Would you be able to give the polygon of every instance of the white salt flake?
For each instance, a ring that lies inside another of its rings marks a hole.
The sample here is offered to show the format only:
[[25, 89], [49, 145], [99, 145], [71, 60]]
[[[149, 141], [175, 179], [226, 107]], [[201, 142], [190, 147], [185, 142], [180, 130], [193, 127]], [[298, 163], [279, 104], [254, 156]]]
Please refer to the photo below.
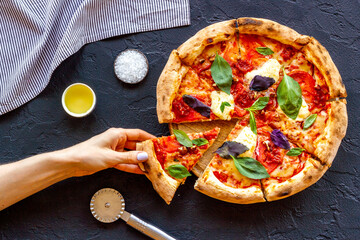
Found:
[[139, 82], [143, 80], [147, 74], [148, 70], [148, 63], [146, 58], [144, 54], [137, 50], [133, 49], [129, 49], [120, 53], [115, 60], [114, 68], [116, 76], [122, 81], [127, 83], [134, 84]]

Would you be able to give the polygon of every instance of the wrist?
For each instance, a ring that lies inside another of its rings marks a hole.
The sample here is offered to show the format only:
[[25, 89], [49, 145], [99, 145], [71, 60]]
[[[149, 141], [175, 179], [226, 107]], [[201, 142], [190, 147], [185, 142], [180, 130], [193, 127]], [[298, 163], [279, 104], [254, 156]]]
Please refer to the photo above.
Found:
[[73, 157], [69, 151], [69, 149], [62, 149], [64, 150], [59, 150], [54, 152], [48, 153], [49, 159], [51, 163], [56, 169], [60, 170], [64, 177], [64, 179], [72, 177], [74, 177], [78, 165], [78, 161]]

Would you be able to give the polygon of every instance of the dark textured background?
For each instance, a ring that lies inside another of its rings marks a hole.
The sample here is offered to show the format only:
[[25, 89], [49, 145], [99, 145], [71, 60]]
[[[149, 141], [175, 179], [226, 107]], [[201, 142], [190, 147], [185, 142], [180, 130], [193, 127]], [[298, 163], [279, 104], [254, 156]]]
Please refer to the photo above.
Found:
[[[359, 61], [360, 57], [360, 4], [358, 0], [336, 1], [332, 0], [314, 1], [297, 0], [277, 1], [215, 1], [191, 1], [191, 26], [123, 36], [89, 44], [61, 64], [53, 75], [49, 85], [38, 97], [24, 106], [0, 117], [0, 162], [5, 163], [24, 158], [31, 155], [66, 147], [82, 141], [111, 127], [141, 128], [159, 136], [168, 134], [168, 127], [157, 123], [155, 93], [157, 80], [170, 52], [202, 28], [218, 21], [247, 16], [268, 18], [288, 26], [303, 34], [314, 36], [328, 49], [341, 74], [348, 92], [349, 127], [333, 165], [319, 182], [297, 195], [280, 201], [250, 205], [235, 205], [212, 199], [192, 189], [196, 177], [190, 177], [185, 185], [180, 187], [171, 205], [167, 206], [152, 188], [151, 183], [143, 176], [133, 175], [115, 170], [106, 170], [87, 177], [68, 179], [36, 194], [0, 212], [0, 239], [137, 239], [146, 238], [120, 220], [112, 224], [101, 224], [94, 219], [89, 210], [90, 197], [100, 188], [109, 187], [117, 189], [125, 196], [127, 210], [158, 226], [178, 239], [257, 239], [261, 238], [282, 239], [355, 239], [360, 237], [360, 181], [358, 177], [360, 169], [359, 133], [360, 127], [359, 93], [360, 87]], [[150, 65], [150, 71], [144, 82], [134, 86], [122, 84], [114, 77], [113, 62], [117, 54], [127, 48], [137, 48], [147, 55]], [[93, 87], [99, 99], [94, 113], [83, 119], [73, 119], [66, 115], [61, 106], [61, 94], [66, 87], [75, 82], [83, 82]]]

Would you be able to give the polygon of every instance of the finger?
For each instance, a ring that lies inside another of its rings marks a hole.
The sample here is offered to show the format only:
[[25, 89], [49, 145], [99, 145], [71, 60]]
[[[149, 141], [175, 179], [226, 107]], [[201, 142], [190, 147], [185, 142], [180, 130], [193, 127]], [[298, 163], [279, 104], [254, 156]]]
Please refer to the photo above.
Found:
[[123, 129], [123, 130], [127, 137], [127, 140], [132, 141], [143, 141], [149, 139], [155, 138], [155, 136], [140, 129]]
[[124, 148], [132, 150], [136, 150], [136, 143], [139, 143], [136, 141], [127, 141], [124, 146]]
[[136, 164], [140, 162], [146, 161], [148, 158], [148, 154], [145, 152], [138, 151], [134, 151], [120, 152], [112, 151], [113, 157], [117, 162], [117, 164], [125, 163]]
[[115, 168], [119, 170], [131, 173], [140, 174], [144, 174], [144, 173], [137, 164], [119, 164], [114, 167]]

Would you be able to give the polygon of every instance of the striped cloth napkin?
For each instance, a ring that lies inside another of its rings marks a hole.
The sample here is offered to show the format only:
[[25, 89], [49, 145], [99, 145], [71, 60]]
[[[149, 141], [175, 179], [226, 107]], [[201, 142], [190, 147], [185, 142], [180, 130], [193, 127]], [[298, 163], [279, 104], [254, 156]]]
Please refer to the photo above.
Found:
[[38, 95], [47, 85], [53, 72], [62, 61], [79, 50], [85, 44], [118, 35], [176, 27], [190, 24], [190, 13], [189, 0], [73, 0], [69, 1], [59, 0], [0, 0], [0, 115], [10, 111], [29, 101]]

